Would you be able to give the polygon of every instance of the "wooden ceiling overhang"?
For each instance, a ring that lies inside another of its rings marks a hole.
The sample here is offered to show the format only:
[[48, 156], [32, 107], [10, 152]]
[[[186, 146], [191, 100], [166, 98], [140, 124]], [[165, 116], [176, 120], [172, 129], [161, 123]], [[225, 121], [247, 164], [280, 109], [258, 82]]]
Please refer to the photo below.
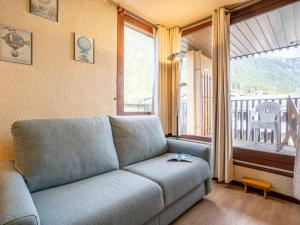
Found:
[[[245, 57], [277, 50], [300, 46], [300, 1], [292, 0], [262, 0], [241, 10], [233, 11], [231, 15], [230, 54], [230, 58], [236, 58]], [[183, 30], [182, 47], [182, 51], [201, 50], [206, 56], [211, 57], [212, 51], [212, 36], [211, 21], [208, 20], [202, 23]]]

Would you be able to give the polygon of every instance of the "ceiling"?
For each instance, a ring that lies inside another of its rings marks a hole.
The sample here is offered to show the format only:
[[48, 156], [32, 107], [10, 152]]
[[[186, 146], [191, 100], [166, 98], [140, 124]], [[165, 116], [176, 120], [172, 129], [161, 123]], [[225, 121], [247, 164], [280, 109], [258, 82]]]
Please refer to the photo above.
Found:
[[249, 19], [238, 23], [231, 26], [231, 37], [230, 35], [231, 43], [230, 47], [231, 49], [230, 56], [234, 58], [237, 57], [270, 51], [272, 50], [296, 46], [300, 44], [300, 2], [295, 3]]
[[[234, 58], [266, 52], [278, 49], [300, 45], [300, 1], [292, 4], [249, 19], [235, 24], [231, 26], [230, 45], [230, 56]], [[183, 51], [196, 50], [202, 50], [203, 54], [204, 54], [211, 58], [211, 52], [212, 44], [211, 27], [206, 28], [187, 35], [183, 37], [181, 46]]]
[[161, 24], [167, 27], [182, 26], [192, 23], [196, 21], [204, 18], [210, 16], [214, 9], [225, 5], [229, 5], [245, 1], [246, 0], [115, 0], [115, 2], [119, 4], [123, 7], [154, 24]]
[[212, 26], [205, 28], [195, 32], [189, 34], [182, 37], [181, 45], [182, 51], [187, 52], [193, 50], [201, 50], [203, 54], [210, 58], [212, 57]]

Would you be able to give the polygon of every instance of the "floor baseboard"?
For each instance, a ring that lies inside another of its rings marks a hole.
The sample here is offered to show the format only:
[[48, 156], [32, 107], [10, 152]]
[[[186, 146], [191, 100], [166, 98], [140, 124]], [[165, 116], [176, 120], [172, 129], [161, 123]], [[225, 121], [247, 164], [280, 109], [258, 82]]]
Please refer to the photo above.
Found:
[[[274, 197], [285, 200], [286, 201], [294, 203], [300, 205], [300, 201], [297, 199], [293, 197], [282, 194], [274, 191], [270, 191], [268, 194], [273, 197]], [[243, 183], [242, 183], [239, 181], [233, 180], [230, 184], [242, 187], [244, 187]], [[256, 189], [252, 187], [248, 187], [248, 191], [249, 190], [253, 192], [258, 192], [261, 190], [257, 189]]]

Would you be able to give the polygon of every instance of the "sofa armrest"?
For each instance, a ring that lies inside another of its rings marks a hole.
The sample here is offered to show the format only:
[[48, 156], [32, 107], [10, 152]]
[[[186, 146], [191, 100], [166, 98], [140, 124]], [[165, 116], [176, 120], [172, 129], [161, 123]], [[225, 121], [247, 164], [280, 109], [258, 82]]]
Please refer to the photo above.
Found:
[[167, 143], [169, 152], [172, 153], [183, 153], [187, 154], [200, 158], [204, 159], [208, 164], [210, 167], [210, 158], [211, 148], [209, 144], [205, 144], [193, 142], [179, 140], [167, 138]]
[[[179, 140], [167, 138], [168, 151], [171, 153], [183, 153], [191, 155], [195, 157], [201, 158], [207, 162], [209, 166], [209, 167], [211, 171], [211, 146], [208, 144], [197, 143], [195, 142], [191, 142]], [[211, 177], [205, 181], [205, 185], [206, 193], [207, 194], [211, 192]]]
[[0, 225], [39, 225], [40, 221], [38, 213], [30, 194], [28, 189], [21, 174], [15, 169], [13, 161], [1, 160], [0, 163]]

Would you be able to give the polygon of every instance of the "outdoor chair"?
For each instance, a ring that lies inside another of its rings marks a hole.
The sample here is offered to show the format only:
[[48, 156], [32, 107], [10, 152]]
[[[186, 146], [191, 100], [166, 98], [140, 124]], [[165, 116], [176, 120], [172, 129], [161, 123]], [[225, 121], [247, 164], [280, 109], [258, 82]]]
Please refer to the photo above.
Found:
[[[274, 137], [277, 145], [279, 145], [281, 141], [281, 131], [280, 127], [281, 123], [281, 105], [277, 103], [273, 102], [262, 102], [264, 103], [260, 103], [251, 110], [249, 110], [248, 115], [249, 126], [248, 127], [248, 141], [250, 144], [252, 135], [252, 131], [254, 131], [254, 142], [258, 141], [258, 135], [260, 131], [260, 129], [271, 129], [274, 133]], [[259, 132], [256, 132], [257, 128]]]

